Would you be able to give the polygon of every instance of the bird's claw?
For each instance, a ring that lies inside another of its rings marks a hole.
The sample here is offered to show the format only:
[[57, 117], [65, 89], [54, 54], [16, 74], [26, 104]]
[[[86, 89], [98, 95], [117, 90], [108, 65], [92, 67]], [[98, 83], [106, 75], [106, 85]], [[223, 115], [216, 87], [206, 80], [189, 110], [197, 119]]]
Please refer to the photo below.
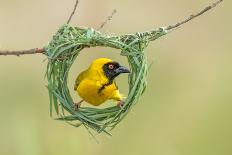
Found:
[[80, 104], [76, 103], [73, 103], [74, 107], [74, 110], [78, 110], [80, 108]]
[[117, 104], [118, 107], [122, 108], [125, 102], [126, 101], [119, 101]]
[[84, 100], [79, 101], [81, 102], [73, 103], [74, 107], [74, 110], [78, 110], [80, 108], [81, 104]]

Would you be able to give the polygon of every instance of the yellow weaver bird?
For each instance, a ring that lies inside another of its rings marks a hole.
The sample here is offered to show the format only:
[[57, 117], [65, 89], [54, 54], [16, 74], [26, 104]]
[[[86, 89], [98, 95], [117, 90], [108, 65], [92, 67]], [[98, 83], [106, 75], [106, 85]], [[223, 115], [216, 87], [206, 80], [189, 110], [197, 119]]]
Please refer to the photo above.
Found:
[[80, 73], [77, 78], [75, 82], [74, 89], [79, 95], [82, 99], [80, 102], [74, 104], [75, 109], [79, 108], [82, 102], [85, 101], [90, 104], [95, 106], [99, 106], [100, 105], [106, 101], [111, 99], [118, 102], [118, 106], [122, 106], [124, 102], [123, 103], [122, 97], [115, 82], [115, 79], [119, 74], [124, 73], [130, 73], [130, 72], [127, 68], [120, 65], [119, 63], [106, 58], [98, 58], [92, 62], [88, 69]]

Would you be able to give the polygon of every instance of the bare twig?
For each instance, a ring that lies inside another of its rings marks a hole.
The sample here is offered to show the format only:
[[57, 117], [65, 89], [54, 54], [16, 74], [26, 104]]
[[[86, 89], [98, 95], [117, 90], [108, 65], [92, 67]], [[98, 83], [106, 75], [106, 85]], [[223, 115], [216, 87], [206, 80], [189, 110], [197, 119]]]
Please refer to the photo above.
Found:
[[178, 27], [184, 24], [197, 17], [203, 14], [211, 9], [215, 7], [224, 0], [218, 0], [218, 1], [209, 6], [208, 6], [204, 9], [199, 12], [199, 13], [192, 15], [191, 15], [186, 19], [182, 21], [178, 22], [177, 23], [173, 25], [167, 26], [166, 30], [170, 30]]
[[80, 1], [76, 0], [76, 2], [74, 6], [74, 8], [71, 14], [70, 15], [69, 20], [68, 18], [67, 24], [69, 24], [73, 16], [74, 15], [77, 8], [77, 6], [79, 2]]
[[28, 50], [14, 51], [10, 51], [6, 50], [0, 51], [0, 55], [6, 55], [4, 56], [8, 55], [12, 55], [17, 56], [29, 54], [35, 54], [39, 53], [43, 54], [45, 51], [43, 48], [39, 49], [40, 48], [37, 48]]
[[[218, 0], [217, 2], [213, 3], [213, 4], [208, 6], [204, 9], [199, 12], [199, 13], [192, 15], [186, 19], [182, 21], [175, 23], [177, 24], [171, 25], [166, 27], [166, 31], [167, 29], [168, 31], [178, 27], [192, 20], [210, 10], [215, 7], [224, 0]], [[29, 54], [33, 54], [40, 53], [44, 54], [45, 52], [46, 51], [42, 48], [40, 49], [36, 48], [36, 49], [25, 50], [17, 51], [11, 51], [5, 50], [1, 51], [0, 49], [0, 56], [3, 55], [13, 55], [17, 56]], [[103, 22], [97, 30], [99, 30], [104, 27], [107, 23], [107, 22], [111, 20], [113, 16], [116, 12], [116, 10], [113, 10], [112, 14]], [[73, 10], [67, 22], [68, 24], [71, 21], [72, 17], [75, 13], [78, 4], [78, 0], [76, 0], [76, 2]]]
[[[8, 55], [20, 56], [20, 55], [35, 54], [40, 53], [44, 54], [45, 52], [45, 50], [43, 48], [39, 49], [40, 48], [37, 48], [33, 49], [25, 50], [13, 51], [3, 50], [1, 51], [0, 49], [0, 56], [3, 55], [7, 56]], [[76, 2], [74, 6], [74, 8], [71, 14], [70, 15], [69, 20], [68, 18], [67, 24], [69, 24], [72, 18], [75, 13], [77, 6], [79, 2], [80, 1], [76, 0]]]
[[112, 15], [108, 16], [106, 20], [101, 24], [97, 30], [99, 30], [103, 28], [108, 22], [109, 21], [111, 20], [114, 15], [114, 13], [115, 15], [117, 11], [115, 10], [117, 9], [114, 9], [111, 14]]

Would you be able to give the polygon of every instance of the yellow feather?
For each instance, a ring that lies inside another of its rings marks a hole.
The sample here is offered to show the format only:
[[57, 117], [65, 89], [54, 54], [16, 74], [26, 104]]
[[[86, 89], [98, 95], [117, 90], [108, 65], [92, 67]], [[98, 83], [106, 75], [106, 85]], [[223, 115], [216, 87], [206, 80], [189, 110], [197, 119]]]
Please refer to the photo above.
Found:
[[[121, 101], [122, 97], [114, 81], [109, 85], [105, 85], [110, 82], [109, 81], [107, 77], [105, 75], [103, 69], [103, 65], [107, 63], [112, 62], [112, 60], [105, 58], [99, 58], [92, 62], [92, 63], [88, 69], [79, 74], [79, 75], [76, 80], [74, 88], [77, 92], [81, 98], [87, 102], [95, 106], [96, 106], [100, 105], [106, 101], [111, 99], [117, 101]], [[99, 91], [104, 85], [104, 89], [103, 89], [99, 93]]]

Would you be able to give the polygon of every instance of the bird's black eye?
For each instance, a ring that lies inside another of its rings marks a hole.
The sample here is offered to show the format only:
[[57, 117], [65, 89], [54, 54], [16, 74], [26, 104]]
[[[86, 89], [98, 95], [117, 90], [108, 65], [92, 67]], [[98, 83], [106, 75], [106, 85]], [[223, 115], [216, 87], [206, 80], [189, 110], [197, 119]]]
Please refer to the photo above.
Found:
[[108, 67], [110, 70], [114, 69], [114, 65], [113, 64], [109, 64]]

